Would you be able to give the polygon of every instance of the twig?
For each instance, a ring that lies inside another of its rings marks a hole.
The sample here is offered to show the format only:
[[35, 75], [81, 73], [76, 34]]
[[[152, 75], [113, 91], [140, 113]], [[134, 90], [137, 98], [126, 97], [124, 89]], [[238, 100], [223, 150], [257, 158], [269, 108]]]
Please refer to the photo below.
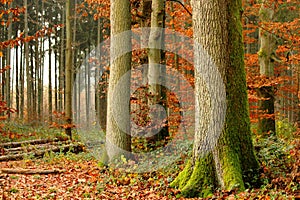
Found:
[[190, 16], [192, 16], [192, 14], [184, 5], [181, 1], [177, 0], [166, 0], [168, 1], [172, 1], [178, 3], [187, 11]]

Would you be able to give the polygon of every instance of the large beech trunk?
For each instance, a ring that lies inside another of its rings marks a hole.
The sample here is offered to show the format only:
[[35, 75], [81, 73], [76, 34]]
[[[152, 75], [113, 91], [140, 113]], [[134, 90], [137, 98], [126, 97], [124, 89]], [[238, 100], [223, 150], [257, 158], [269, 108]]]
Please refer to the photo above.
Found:
[[[239, 189], [244, 191], [246, 182], [251, 182], [259, 166], [254, 154], [251, 138], [249, 114], [248, 109], [243, 47], [241, 18], [242, 8], [242, 4], [241, 0], [214, 0], [210, 1], [204, 0], [195, 0], [191, 2], [193, 9], [193, 17], [194, 35], [195, 43], [200, 44], [210, 56], [214, 62], [225, 84], [226, 96], [226, 102], [227, 106], [224, 125], [221, 134], [219, 138], [210, 138], [207, 144], [213, 145], [214, 140], [218, 139], [213, 149], [209, 151], [209, 145], [203, 145], [207, 133], [209, 129], [210, 120], [214, 120], [216, 128], [221, 121], [219, 116], [211, 116], [213, 106], [211, 99], [215, 92], [220, 94], [222, 87], [216, 83], [208, 92], [207, 82], [204, 81], [202, 74], [195, 70], [195, 81], [196, 111], [199, 117], [196, 118], [195, 137], [192, 157], [184, 169], [172, 183], [171, 186], [179, 188], [184, 196], [210, 196], [216, 187], [220, 187], [226, 190]], [[201, 65], [204, 73], [212, 83], [217, 81], [215, 73], [211, 73], [212, 71], [210, 61], [203, 59], [203, 53], [200, 48], [195, 45], [195, 65]], [[218, 131], [214, 126], [212, 131]], [[218, 112], [222, 115], [222, 109]]]

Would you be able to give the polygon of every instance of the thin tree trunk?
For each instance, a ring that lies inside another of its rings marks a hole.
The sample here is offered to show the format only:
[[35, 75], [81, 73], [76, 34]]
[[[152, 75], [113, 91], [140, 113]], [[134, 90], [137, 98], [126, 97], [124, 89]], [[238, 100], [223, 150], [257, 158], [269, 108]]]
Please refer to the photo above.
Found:
[[86, 99], [85, 97], [86, 101], [86, 106], [85, 104], [86, 112], [86, 120], [87, 126], [90, 122], [90, 72], [89, 55], [89, 51], [91, 51], [87, 49], [85, 53], [86, 53], [85, 56], [87, 58], [85, 64], [85, 83]]
[[66, 134], [70, 136], [71, 139], [72, 137], [71, 127], [72, 121], [72, 77], [73, 79], [72, 72], [73, 68], [72, 63], [72, 38], [71, 19], [71, 15], [72, 7], [71, 0], [66, 0], [66, 50], [65, 79], [65, 112], [66, 122], [68, 126], [65, 130]]
[[[174, 67], [176, 71], [177, 69], [177, 73], [179, 73], [183, 70], [181, 69], [180, 69], [178, 52], [180, 47], [177, 44], [178, 41], [177, 40], [175, 34], [172, 38], [172, 43], [176, 45], [176, 46], [172, 47], [176, 50], [173, 52], [174, 56]], [[171, 102], [173, 103], [173, 107], [168, 109], [168, 113], [170, 117], [172, 115], [176, 116], [174, 119], [176, 125], [178, 121], [179, 122], [182, 116], [182, 112], [174, 112], [174, 109], [171, 108], [179, 108], [183, 105], [180, 105], [180, 102], [179, 102], [175, 104], [175, 102]], [[176, 32], [175, 26], [174, 21], [175, 23], [174, 5], [174, 2], [171, 1], [170, 4], [170, 10], [172, 14], [171, 18], [173, 22], [171, 27], [174, 32]], [[177, 91], [177, 92], [181, 93], [181, 84], [179, 76], [176, 80], [175, 87]], [[178, 126], [179, 124], [173, 127], [176, 131], [179, 127]], [[172, 127], [170, 125], [169, 129]], [[172, 132], [171, 131], [171, 130], [168, 131]]]
[[[158, 104], [164, 108], [164, 110], [150, 112], [151, 128], [149, 132], [150, 142], [154, 142], [158, 140], [163, 139], [168, 135], [168, 129], [166, 124], [161, 122], [163, 116], [162, 112], [167, 112], [166, 108], [165, 96], [163, 94], [163, 90], [162, 86], [165, 73], [164, 68], [162, 61], [163, 56], [162, 53], [163, 46], [164, 33], [162, 29], [164, 25], [164, 0], [152, 0], [151, 26], [151, 29], [149, 39], [149, 47], [148, 58], [149, 62], [148, 77], [149, 88], [148, 89], [148, 103], [149, 107], [153, 106]], [[158, 131], [161, 126], [163, 126], [162, 130]], [[162, 109], [157, 107], [153, 109]], [[165, 113], [166, 115], [167, 118], [167, 113]]]
[[[10, 92], [11, 88], [11, 70], [9, 69], [5, 71], [5, 78], [6, 78], [5, 82], [5, 86], [6, 92], [5, 90], [6, 95], [6, 99], [7, 107], [11, 107], [11, 96]], [[7, 39], [10, 40], [12, 36], [12, 13], [10, 13], [9, 16], [8, 20], [9, 24], [8, 29], [8, 34]], [[10, 66], [11, 64], [10, 60], [11, 60], [11, 46], [7, 47], [6, 60], [6, 66]], [[12, 4], [13, 6], [12, 2], [9, 6], [9, 8], [12, 8]], [[10, 118], [10, 114], [8, 111], [8, 118]]]
[[81, 114], [80, 116], [81, 110], [81, 95], [80, 97], [81, 91], [81, 77], [82, 79], [81, 74], [80, 72], [77, 78], [78, 79], [77, 82], [78, 88], [77, 92], [78, 90], [77, 94], [78, 93], [76, 97], [77, 99], [77, 106], [76, 108], [78, 112], [77, 115], [78, 121], [77, 121], [80, 125], [81, 119]]
[[[77, 50], [76, 41], [77, 23], [77, 17], [76, 13], [77, 12], [73, 13], [73, 17], [72, 36], [72, 43], [73, 47], [72, 54], [72, 62], [73, 68], [72, 79], [71, 84], [73, 89], [74, 80], [76, 80], [76, 72], [77, 74], [76, 67], [76, 59], [79, 51]], [[72, 7], [73, 9], [73, 6], [76, 11], [77, 1], [77, 0], [74, 0], [74, 7], [72, 3]], [[76, 99], [75, 102], [72, 102], [73, 105], [76, 105]], [[79, 113], [74, 113], [76, 117]], [[75, 94], [74, 94], [76, 98], [76, 92], [74, 91]], [[77, 109], [75, 108], [71, 108], [75, 110]], [[72, 95], [73, 97], [73, 94]]]
[[52, 98], [52, 57], [51, 59], [52, 55], [52, 45], [51, 38], [50, 34], [48, 38], [49, 46], [48, 56], [49, 58], [49, 66], [48, 73], [49, 71], [48, 78], [49, 83], [48, 88], [48, 109], [49, 121], [51, 124], [52, 120], [53, 105]]
[[41, 38], [40, 43], [40, 49], [39, 51], [41, 55], [40, 62], [39, 74], [38, 79], [38, 112], [41, 120], [42, 119], [43, 119], [44, 104], [43, 100], [44, 94], [43, 79], [44, 81], [44, 68], [41, 66], [44, 66], [44, 62], [45, 62], [44, 58], [45, 52], [44, 39]]
[[[45, 39], [41, 38], [37, 41], [39, 41], [39, 46], [38, 44], [39, 50], [39, 63], [37, 66], [36, 65], [38, 74], [36, 75], [37, 77], [37, 115], [39, 119], [43, 119], [43, 104], [44, 106], [43, 97], [43, 74], [44, 68], [42, 67], [44, 63], [44, 40]], [[43, 25], [45, 24], [44, 20], [44, 16], [42, 14], [41, 19], [42, 17], [41, 21]], [[44, 1], [42, 1], [41, 10], [44, 11]]]
[[35, 58], [34, 50], [34, 46], [32, 43], [30, 46], [30, 66], [29, 70], [30, 78], [31, 82], [30, 82], [31, 100], [31, 113], [32, 111], [31, 122], [33, 119], [35, 124], [36, 122], [36, 101], [35, 96], [36, 92], [35, 87], [34, 70], [35, 69], [34, 56]]
[[[25, 47], [24, 51], [25, 55], [25, 60], [26, 78], [26, 87], [27, 93], [26, 91], [27, 103], [27, 121], [30, 121], [32, 118], [32, 107], [31, 102], [32, 104], [31, 96], [32, 92], [31, 91], [31, 84], [32, 80], [31, 79], [29, 59], [29, 42], [25, 42]], [[24, 0], [24, 6], [25, 10], [24, 17], [25, 28], [24, 32], [25, 34], [25, 38], [27, 38], [29, 29], [28, 28], [28, 5], [27, 0]]]
[[41, 54], [39, 45], [40, 43], [38, 39], [36, 42], [35, 40], [35, 93], [34, 97], [36, 100], [36, 111], [38, 119], [41, 119], [40, 110], [40, 103], [39, 98], [40, 92], [39, 81], [39, 77], [41, 65]]
[[[151, 25], [151, 16], [152, 4], [152, 0], [143, 0], [141, 4], [142, 8], [142, 16], [144, 16], [144, 17], [141, 21], [141, 27], [150, 27]], [[143, 75], [143, 83], [144, 85], [148, 84], [148, 55], [144, 55], [144, 58], [141, 58], [142, 61], [141, 62], [142, 65], [145, 64], [144, 66]], [[145, 30], [142, 34], [141, 43], [141, 47], [148, 46], [150, 31], [149, 33], [148, 29], [143, 29]]]
[[20, 74], [19, 78], [20, 82], [20, 110], [19, 112], [21, 121], [23, 118], [24, 120], [24, 104], [25, 106], [24, 97], [24, 76], [25, 56], [23, 53], [23, 46], [25, 45], [21, 45], [20, 49], [21, 54], [20, 63]]
[[[134, 122], [140, 126], [146, 126], [149, 122], [149, 110], [147, 92], [148, 94], [148, 69], [149, 71], [148, 62], [148, 49], [144, 47], [148, 47], [150, 30], [149, 28], [151, 25], [151, 14], [152, 0], [142, 0], [141, 3], [141, 14], [144, 18], [141, 18], [141, 23], [140, 25], [142, 29], [141, 40], [141, 48], [146, 50], [142, 50], [141, 55], [139, 59], [140, 60], [140, 64], [142, 67], [142, 81], [143, 87], [140, 87], [136, 93], [136, 97], [138, 100], [137, 104], [133, 102], [131, 105], [131, 117], [134, 121]], [[132, 129], [133, 132], [138, 132], [138, 130], [136, 130]]]
[[102, 71], [102, 75], [100, 70], [104, 70], [101, 63], [101, 58], [102, 54], [101, 51], [102, 47], [101, 43], [103, 40], [103, 36], [102, 32], [103, 26], [103, 19], [98, 19], [97, 42], [98, 47], [96, 50], [96, 55], [98, 59], [97, 61], [98, 63], [98, 67], [96, 67], [95, 76], [95, 84], [96, 82], [95, 89], [95, 97], [96, 113], [97, 119], [101, 128], [104, 132], [106, 132], [106, 128], [107, 122], [106, 124], [107, 116], [107, 92], [108, 80], [106, 72]]
[[55, 111], [58, 111], [58, 64], [57, 66], [58, 62], [57, 63], [58, 59], [58, 52], [57, 48], [58, 44], [57, 37], [55, 37], [55, 44], [56, 48], [54, 50], [54, 58], [55, 56], [54, 63], [55, 61], [54, 66], [54, 71], [55, 69], [54, 76], [55, 76], [54, 81], [55, 81], [54, 84], [54, 92], [55, 98], [54, 96], [55, 102]]
[[[274, 77], [274, 59], [276, 47], [276, 42], [274, 37], [275, 36], [261, 28], [260, 27], [259, 32], [260, 49], [258, 53], [259, 57], [260, 70], [260, 74], [268, 79]], [[269, 117], [264, 116], [264, 114], [275, 115], [274, 108], [275, 95], [273, 86], [264, 86], [258, 89], [259, 98], [265, 98], [259, 101], [259, 110], [262, 114], [262, 116], [259, 120], [258, 127], [259, 131], [263, 134], [270, 133], [275, 133], [275, 116]], [[269, 22], [273, 20], [274, 16], [274, 2], [273, 4], [273, 8], [267, 7], [270, 6], [263, 3], [260, 9], [260, 19], [262, 23]], [[264, 25], [261, 26], [265, 27]]]
[[[1, 73], [0, 76], [0, 84], [1, 94], [1, 98], [0, 100], [5, 100], [5, 93], [4, 89], [5, 91], [4, 83], [5, 77], [5, 73]], [[2, 55], [3, 54], [0, 58], [1, 64], [0, 62], [0, 66], [2, 70], [5, 69], [6, 64], [6, 60], [5, 56], [6, 52], [5, 51], [1, 51]], [[6, 39], [6, 35], [7, 31], [5, 26], [1, 26], [1, 35], [0, 33], [1, 41], [7, 40]], [[1, 117], [3, 114], [2, 112]]]
[[[64, 25], [61, 29], [60, 44], [60, 55], [59, 72], [59, 96], [58, 94], [59, 102], [59, 111], [62, 111], [64, 108], [64, 103], [65, 99], [64, 98], [64, 94], [63, 96], [65, 89], [64, 91], [65, 86], [64, 83], [65, 77], [64, 73], [65, 75], [65, 46], [64, 42], [65, 38], [65, 27]], [[65, 24], [65, 9], [62, 9], [62, 21], [61, 23]]]
[[[19, 75], [20, 77], [19, 70], [19, 47], [17, 46], [14, 48], [16, 49], [15, 54], [15, 64], [16, 74], [15, 72], [16, 76], [15, 77], [16, 83], [15, 87], [16, 91], [15, 100], [16, 98], [16, 103], [17, 117], [19, 117], [20, 107], [20, 100], [19, 83]], [[18, 29], [15, 34], [17, 35]]]

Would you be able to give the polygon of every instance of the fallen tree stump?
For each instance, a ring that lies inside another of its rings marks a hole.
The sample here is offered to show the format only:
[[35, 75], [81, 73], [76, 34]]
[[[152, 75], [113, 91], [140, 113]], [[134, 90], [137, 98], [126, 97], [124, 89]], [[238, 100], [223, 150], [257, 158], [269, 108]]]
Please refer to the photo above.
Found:
[[7, 168], [4, 168], [0, 169], [0, 175], [1, 173], [4, 174], [28, 174], [26, 175], [35, 174], [57, 174], [65, 172], [65, 170], [56, 169], [48, 170], [32, 169], [17, 169]]

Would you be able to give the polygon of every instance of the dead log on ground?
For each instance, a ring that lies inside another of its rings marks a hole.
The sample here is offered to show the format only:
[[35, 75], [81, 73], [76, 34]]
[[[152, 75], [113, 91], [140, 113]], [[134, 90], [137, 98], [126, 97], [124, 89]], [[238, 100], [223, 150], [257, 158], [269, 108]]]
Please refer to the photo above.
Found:
[[69, 151], [73, 153], [78, 153], [83, 151], [83, 145], [79, 143], [75, 143], [77, 144], [70, 144], [59, 146], [55, 146], [48, 148], [40, 150], [35, 150], [30, 152], [18, 154], [6, 155], [0, 156], [0, 162], [3, 161], [20, 160], [25, 158], [26, 157], [34, 156], [35, 157], [41, 157], [46, 153], [51, 151], [54, 152], [64, 152], [64, 153]]
[[30, 145], [38, 144], [42, 144], [52, 142], [64, 141], [68, 139], [67, 138], [63, 138], [57, 139], [59, 138], [55, 138], [53, 139], [41, 139], [31, 140], [19, 142], [13, 142], [1, 143], [0, 145], [0, 149], [1, 147], [4, 148], [10, 148], [21, 147], [23, 145], [27, 145], [32, 144]]
[[14, 154], [22, 152], [29, 152], [34, 150], [41, 149], [49, 147], [56, 146], [64, 144], [69, 144], [72, 142], [69, 140], [64, 141], [52, 142], [46, 143], [35, 145], [28, 145], [19, 147], [9, 148], [4, 148], [3, 151], [6, 154]]
[[35, 174], [57, 174], [65, 172], [65, 170], [56, 169], [48, 170], [32, 169], [18, 169], [6, 168], [2, 168], [1, 170], [0, 168], [0, 173], [7, 174], [28, 174], [26, 175]]

